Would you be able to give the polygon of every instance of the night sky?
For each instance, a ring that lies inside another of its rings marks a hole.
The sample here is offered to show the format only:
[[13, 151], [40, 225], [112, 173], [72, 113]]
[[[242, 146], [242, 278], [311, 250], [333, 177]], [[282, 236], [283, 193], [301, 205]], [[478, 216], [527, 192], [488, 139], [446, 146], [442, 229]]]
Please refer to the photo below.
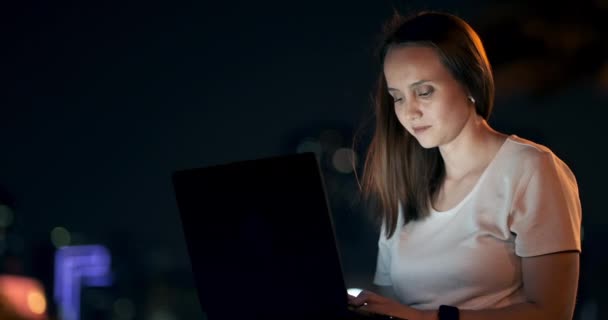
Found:
[[[455, 5], [447, 1], [417, 1], [195, 2], [25, 1], [1, 7], [2, 33], [0, 115], [0, 187], [16, 213], [4, 253], [11, 252], [24, 260], [24, 273], [47, 280], [42, 262], [52, 246], [49, 232], [58, 225], [70, 231], [73, 244], [102, 243], [115, 254], [116, 289], [106, 295], [133, 299], [137, 306], [136, 319], [143, 318], [148, 291], [157, 282], [187, 290], [192, 287], [186, 251], [169, 175], [175, 170], [297, 152], [300, 142], [338, 133], [337, 144], [350, 147], [353, 134], [371, 118], [370, 97], [378, 68], [373, 55], [377, 38], [393, 9], [446, 9], [467, 19], [484, 40], [497, 80], [496, 110], [490, 121], [497, 129], [546, 144], [571, 167], [578, 179], [582, 202], [584, 230], [581, 301], [606, 301], [606, 295], [598, 293], [608, 282], [601, 272], [608, 264], [600, 249], [608, 241], [602, 233], [608, 221], [603, 209], [603, 185], [608, 179], [600, 153], [604, 147], [604, 109], [608, 104], [608, 49], [605, 43], [607, 2], [571, 8], [495, 3], [473, 8], [468, 0]], [[373, 272], [375, 233], [357, 208], [344, 205], [344, 194], [355, 198], [352, 175], [337, 174], [327, 165], [324, 173], [345, 190], [329, 192], [349, 282], [359, 285]]]

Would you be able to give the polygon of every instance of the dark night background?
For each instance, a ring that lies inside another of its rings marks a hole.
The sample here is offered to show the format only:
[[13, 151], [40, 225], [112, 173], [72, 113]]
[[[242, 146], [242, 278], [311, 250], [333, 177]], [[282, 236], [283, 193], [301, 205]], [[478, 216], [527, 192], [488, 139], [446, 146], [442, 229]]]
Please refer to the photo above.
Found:
[[[341, 147], [350, 147], [354, 133], [367, 124], [371, 116], [370, 96], [378, 68], [373, 55], [377, 38], [394, 7], [403, 12], [420, 9], [446, 10], [461, 15], [479, 32], [494, 68], [497, 90], [495, 112], [490, 122], [495, 128], [547, 145], [570, 166], [578, 179], [583, 210], [584, 235], [577, 319], [604, 319], [608, 314], [607, 276], [608, 260], [602, 249], [608, 242], [603, 231], [608, 223], [601, 201], [607, 176], [602, 160], [604, 117], [608, 99], [608, 47], [606, 40], [608, 0], [542, 6], [521, 1], [430, 1], [202, 2], [21, 1], [1, 4], [0, 117], [0, 201], [14, 210], [13, 224], [2, 227], [0, 253], [4, 273], [18, 273], [40, 279], [49, 291], [52, 287], [52, 230], [59, 226], [70, 232], [70, 244], [103, 244], [112, 252], [114, 281], [113, 287], [83, 289], [83, 319], [199, 319], [203, 316], [197, 302], [170, 179], [173, 170], [297, 152], [315, 143], [322, 146], [322, 160], [348, 286], [364, 286], [370, 281], [375, 263], [376, 233], [359, 201], [353, 173], [338, 172], [331, 164], [332, 152]], [[361, 160], [364, 144], [356, 153]]]

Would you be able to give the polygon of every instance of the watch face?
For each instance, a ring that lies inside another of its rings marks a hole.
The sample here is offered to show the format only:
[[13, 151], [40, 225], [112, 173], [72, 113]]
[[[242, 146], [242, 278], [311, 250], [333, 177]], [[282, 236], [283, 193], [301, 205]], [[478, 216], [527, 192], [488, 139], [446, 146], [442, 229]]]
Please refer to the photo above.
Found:
[[442, 305], [439, 307], [438, 316], [439, 320], [459, 320], [459, 310], [458, 308], [453, 306]]

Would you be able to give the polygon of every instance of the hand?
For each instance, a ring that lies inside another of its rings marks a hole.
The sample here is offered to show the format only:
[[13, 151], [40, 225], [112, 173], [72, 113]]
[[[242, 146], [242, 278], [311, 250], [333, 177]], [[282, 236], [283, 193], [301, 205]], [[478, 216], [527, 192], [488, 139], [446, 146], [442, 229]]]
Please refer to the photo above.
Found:
[[398, 302], [367, 290], [363, 290], [357, 297], [348, 294], [348, 303], [363, 311], [387, 315], [399, 318], [411, 320], [416, 320], [423, 319], [423, 315], [422, 311], [411, 308]]

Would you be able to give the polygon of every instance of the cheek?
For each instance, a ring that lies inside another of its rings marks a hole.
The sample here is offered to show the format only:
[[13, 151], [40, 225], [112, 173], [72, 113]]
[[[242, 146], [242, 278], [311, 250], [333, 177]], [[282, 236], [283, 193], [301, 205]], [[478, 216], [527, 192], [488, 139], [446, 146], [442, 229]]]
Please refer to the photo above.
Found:
[[442, 120], [451, 122], [456, 121], [464, 116], [467, 112], [466, 107], [468, 106], [458, 103], [459, 99], [458, 97], [451, 95], [439, 100], [434, 102], [434, 107], [429, 109], [433, 110], [432, 111], [434, 117]]
[[446, 108], [440, 113], [436, 115], [441, 118], [441, 122], [447, 130], [453, 131], [454, 130], [459, 131], [466, 122], [468, 118], [469, 111], [467, 107], [462, 105], [453, 105], [444, 105]]
[[395, 108], [394, 111], [393, 110], [396, 119], [402, 126], [403, 127], [407, 129], [407, 125], [406, 118], [402, 111], [398, 108]]

